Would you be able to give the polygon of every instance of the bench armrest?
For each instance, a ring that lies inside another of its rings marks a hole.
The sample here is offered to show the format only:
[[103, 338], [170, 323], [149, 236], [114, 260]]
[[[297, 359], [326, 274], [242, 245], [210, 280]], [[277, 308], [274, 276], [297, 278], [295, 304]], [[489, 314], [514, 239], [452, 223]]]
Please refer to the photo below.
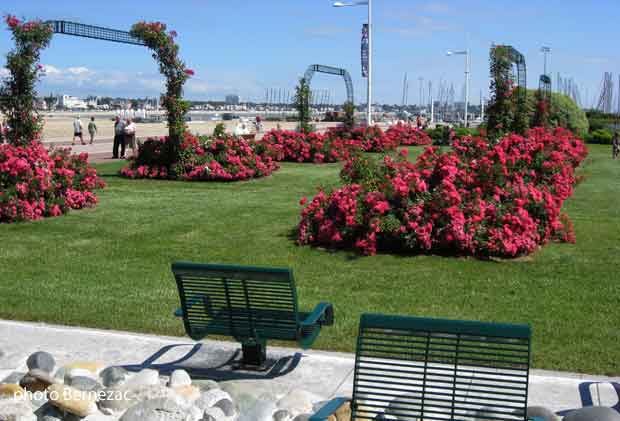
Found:
[[309, 421], [327, 421], [328, 417], [336, 413], [337, 410], [345, 404], [351, 400], [347, 398], [340, 397], [333, 399], [327, 403], [322, 407], [313, 415], [309, 419]]
[[[205, 296], [196, 296], [191, 300], [186, 303], [186, 306], [188, 310], [198, 303], [204, 301]], [[183, 309], [182, 307], [177, 309], [174, 312], [174, 316], [177, 317], [183, 317]]]
[[324, 325], [329, 326], [333, 325], [334, 317], [333, 307], [332, 304], [325, 302], [320, 302], [315, 308], [312, 313], [307, 316], [306, 319], [300, 322], [301, 328], [305, 327], [318, 325], [322, 326]]

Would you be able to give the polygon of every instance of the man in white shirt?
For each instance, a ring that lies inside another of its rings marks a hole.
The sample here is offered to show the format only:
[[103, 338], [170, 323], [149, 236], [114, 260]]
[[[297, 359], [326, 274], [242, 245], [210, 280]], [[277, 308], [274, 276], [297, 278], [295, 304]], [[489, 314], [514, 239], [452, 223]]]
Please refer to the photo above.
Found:
[[[135, 157], [136, 155], [136, 141], [135, 137], [136, 133], [136, 126], [133, 122], [131, 118], [127, 118], [126, 123], [124, 128], [125, 144], [132, 149], [132, 156]], [[120, 157], [125, 159], [125, 156]]]
[[82, 145], [85, 145], [82, 132], [83, 130], [83, 126], [79, 116], [77, 116], [73, 123], [74, 134], [73, 137], [72, 141], [72, 145], [75, 145], [75, 141], [76, 137], [79, 138]]

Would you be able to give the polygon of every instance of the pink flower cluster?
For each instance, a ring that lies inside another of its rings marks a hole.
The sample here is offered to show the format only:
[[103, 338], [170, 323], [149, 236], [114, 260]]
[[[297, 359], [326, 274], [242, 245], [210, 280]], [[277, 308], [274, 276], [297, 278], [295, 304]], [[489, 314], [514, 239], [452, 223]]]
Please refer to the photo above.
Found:
[[278, 161], [325, 163], [341, 161], [347, 159], [351, 148], [356, 147], [355, 142], [338, 137], [334, 137], [314, 132], [305, 133], [283, 130], [272, 130], [264, 134], [260, 142], [264, 145], [273, 158]]
[[389, 137], [377, 126], [368, 127], [364, 126], [359, 127], [349, 130], [343, 126], [341, 127], [331, 128], [327, 131], [326, 136], [333, 139], [339, 139], [360, 148], [366, 152], [386, 152], [397, 148], [399, 144], [397, 139]]
[[[181, 160], [175, 165], [176, 177], [191, 181], [236, 181], [267, 176], [278, 169], [278, 165], [262, 146], [242, 138], [234, 137], [215, 138], [197, 137], [185, 132], [180, 152]], [[170, 178], [167, 168], [161, 163], [168, 137], [150, 139], [140, 146], [137, 158], [121, 170], [121, 174], [130, 178]]]
[[425, 131], [418, 128], [410, 124], [405, 124], [399, 123], [392, 126], [386, 131], [386, 136], [391, 138], [399, 145], [409, 146], [420, 145], [428, 145], [432, 144], [432, 140]]
[[88, 154], [71, 155], [68, 149], [55, 150], [50, 153], [38, 142], [33, 142], [26, 146], [0, 145], [0, 222], [10, 222], [34, 220], [49, 216], [58, 216], [65, 213], [70, 209], [80, 209], [97, 204], [97, 197], [93, 191], [105, 187], [103, 180], [98, 177], [95, 169], [88, 166]]
[[381, 164], [360, 156], [348, 161], [341, 174], [348, 184], [330, 193], [321, 190], [302, 211], [298, 232], [298, 243], [336, 247], [352, 247], [364, 254], [373, 254], [380, 251], [447, 252], [459, 254], [512, 257], [531, 253], [550, 240], [575, 242], [571, 221], [560, 211], [564, 201], [571, 196], [576, 182], [575, 171], [587, 154], [584, 143], [567, 130], [557, 129], [553, 131], [538, 128], [532, 130], [524, 137], [512, 133], [496, 143], [480, 138], [465, 137], [455, 140], [451, 152], [440, 153], [437, 148], [430, 147], [413, 163], [406, 160], [403, 154], [395, 159], [386, 156]]

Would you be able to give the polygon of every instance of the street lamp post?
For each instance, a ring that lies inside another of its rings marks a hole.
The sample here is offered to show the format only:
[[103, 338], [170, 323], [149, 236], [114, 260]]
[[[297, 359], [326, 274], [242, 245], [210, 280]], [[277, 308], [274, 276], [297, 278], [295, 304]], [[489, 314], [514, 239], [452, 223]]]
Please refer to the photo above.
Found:
[[544, 55], [544, 75], [547, 75], [547, 59], [548, 55], [551, 51], [551, 48], [547, 46], [543, 46], [541, 49], [541, 51]]
[[368, 65], [367, 88], [367, 124], [369, 128], [372, 124], [372, 0], [368, 0], [366, 1], [358, 1], [351, 3], [336, 2], [332, 4], [335, 7], [343, 7], [367, 5], [368, 10]]
[[465, 114], [464, 121], [465, 127], [468, 127], [468, 115], [469, 95], [470, 73], [470, 53], [468, 48], [467, 50], [457, 51], [448, 51], [447, 54], [448, 56], [457, 55], [464, 55], [466, 59], [465, 68], [465, 87], [466, 91], [465, 96], [466, 96], [465, 101]]

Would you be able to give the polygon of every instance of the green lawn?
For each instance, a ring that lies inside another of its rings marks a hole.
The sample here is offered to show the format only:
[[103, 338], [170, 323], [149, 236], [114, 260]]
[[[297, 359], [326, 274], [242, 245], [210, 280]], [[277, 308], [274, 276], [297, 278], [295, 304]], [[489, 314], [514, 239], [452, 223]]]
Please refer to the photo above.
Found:
[[110, 186], [100, 194], [100, 204], [97, 208], [39, 222], [0, 226], [0, 318], [26, 320], [177, 335], [183, 335], [182, 323], [171, 315], [178, 302], [176, 287], [170, 272], [170, 262], [180, 260], [292, 267], [295, 271], [302, 307], [309, 308], [322, 299], [335, 304], [336, 325], [325, 329], [316, 345], [322, 349], [353, 351], [359, 316], [362, 311], [494, 321], [531, 323], [534, 333], [533, 355], [535, 367], [601, 374], [620, 374], [620, 262], [620, 161], [611, 161], [609, 147], [590, 146], [590, 155], [581, 172], [587, 176], [565, 208], [575, 223], [578, 244], [551, 244], [529, 258], [501, 262], [433, 256], [406, 257], [386, 255], [361, 257], [345, 252], [332, 252], [295, 245], [290, 236], [298, 220], [300, 197], [312, 195], [318, 185], [337, 185], [339, 165], [286, 164], [269, 178], [237, 183], [194, 183], [155, 181], [130, 181], [116, 177], [117, 163], [98, 166]]

